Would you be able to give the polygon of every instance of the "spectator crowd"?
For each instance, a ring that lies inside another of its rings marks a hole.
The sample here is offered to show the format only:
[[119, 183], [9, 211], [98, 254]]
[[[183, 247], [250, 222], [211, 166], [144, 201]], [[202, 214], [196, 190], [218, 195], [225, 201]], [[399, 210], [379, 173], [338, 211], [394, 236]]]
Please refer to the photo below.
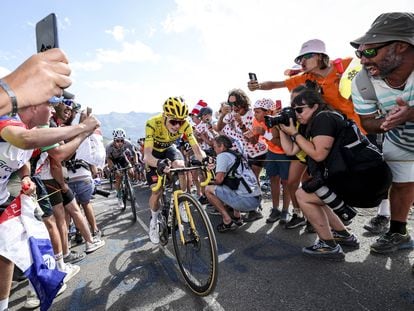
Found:
[[[118, 199], [118, 208], [122, 208], [119, 174], [113, 173], [120, 168], [128, 168], [128, 174], [135, 185], [154, 184], [157, 173], [170, 165], [165, 156], [189, 166], [193, 159], [209, 160], [209, 166], [215, 170], [215, 181], [206, 187], [199, 186], [203, 177], [194, 170], [183, 178], [184, 190], [195, 193], [208, 213], [220, 215], [222, 219], [216, 229], [218, 233], [240, 230], [245, 222], [253, 222], [266, 216], [266, 224], [278, 222], [288, 230], [305, 227], [305, 232], [317, 234], [315, 243], [302, 249], [304, 255], [323, 259], [344, 260], [343, 247], [358, 248], [360, 242], [349, 226], [357, 215], [357, 208], [378, 208], [378, 213], [363, 226], [366, 230], [380, 236], [370, 248], [373, 253], [385, 254], [414, 247], [414, 243], [407, 227], [407, 220], [414, 200], [414, 13], [383, 13], [376, 18], [365, 34], [349, 43], [355, 48], [355, 57], [331, 60], [324, 41], [317, 39], [305, 41], [292, 57], [296, 65], [295, 70], [285, 70], [286, 79], [282, 81], [259, 81], [253, 76], [247, 83], [248, 93], [239, 87], [230, 90], [217, 111], [202, 99], [189, 109], [183, 98], [169, 98], [164, 104], [162, 113], [154, 118], [174, 139], [174, 152], [170, 155], [168, 142], [157, 142], [152, 123], [147, 123], [147, 135], [135, 144], [127, 139], [127, 134], [121, 127], [113, 130], [113, 140], [104, 148], [99, 122], [89, 109], [82, 110], [74, 95], [64, 90], [71, 85], [69, 62], [61, 49], [52, 49], [32, 56], [13, 72], [0, 80], [0, 225], [7, 220], [4, 214], [15, 199], [6, 188], [13, 175], [19, 177], [22, 194], [38, 198], [37, 218], [45, 227], [49, 235], [57, 270], [62, 273], [62, 281], [54, 290], [55, 295], [62, 293], [67, 284], [80, 270], [79, 262], [106, 244], [95, 216], [92, 201], [95, 185], [104, 176], [113, 175]], [[7, 310], [10, 291], [25, 275], [7, 250], [0, 253], [0, 311]], [[152, 194], [149, 203], [153, 219], [150, 224], [150, 240], [158, 245], [156, 225], [158, 194]], [[37, 308], [43, 301], [30, 278], [25, 305], [27, 309]], [[287, 88], [291, 95], [291, 102], [285, 105], [266, 96], [266, 90]], [[270, 189], [271, 208], [264, 211], [262, 190], [267, 183]], [[71, 234], [72, 230], [78, 243], [85, 243], [84, 253], [71, 250]], [[49, 101], [54, 96], [59, 96], [59, 101]], [[259, 99], [253, 101], [249, 98], [257, 94]]]

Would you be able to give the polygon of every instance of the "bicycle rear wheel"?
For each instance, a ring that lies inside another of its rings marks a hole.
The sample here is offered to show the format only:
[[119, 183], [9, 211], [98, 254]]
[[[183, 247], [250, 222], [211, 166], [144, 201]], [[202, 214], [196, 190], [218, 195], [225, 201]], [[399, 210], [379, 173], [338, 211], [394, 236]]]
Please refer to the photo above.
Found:
[[172, 232], [173, 243], [176, 256], [180, 270], [187, 284], [194, 293], [201, 296], [205, 296], [212, 292], [216, 286], [218, 271], [218, 257], [216, 240], [214, 232], [209, 219], [207, 215], [197, 200], [189, 194], [183, 193], [178, 197], [179, 204], [188, 204], [189, 209], [195, 225], [195, 230], [192, 229], [189, 222], [182, 222], [182, 228], [185, 239], [185, 243], [181, 242], [176, 213], [174, 211], [172, 221], [173, 225]]

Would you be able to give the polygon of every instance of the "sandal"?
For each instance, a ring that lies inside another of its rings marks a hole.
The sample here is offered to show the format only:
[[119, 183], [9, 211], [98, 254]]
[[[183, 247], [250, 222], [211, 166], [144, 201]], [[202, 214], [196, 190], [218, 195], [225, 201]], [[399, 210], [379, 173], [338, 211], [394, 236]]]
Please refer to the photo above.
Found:
[[223, 222], [218, 225], [217, 226], [217, 231], [221, 233], [224, 233], [228, 231], [232, 231], [236, 229], [237, 227], [237, 226], [232, 220], [231, 223], [227, 224], [226, 224]]

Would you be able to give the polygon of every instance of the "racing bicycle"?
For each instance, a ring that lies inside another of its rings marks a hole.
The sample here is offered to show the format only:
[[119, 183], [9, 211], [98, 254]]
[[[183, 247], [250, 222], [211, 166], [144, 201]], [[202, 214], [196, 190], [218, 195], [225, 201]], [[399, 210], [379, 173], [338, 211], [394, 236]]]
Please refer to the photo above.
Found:
[[191, 166], [193, 167], [173, 168], [169, 170], [170, 183], [167, 186], [166, 179], [166, 175], [158, 176], [158, 181], [152, 191], [157, 191], [163, 186], [162, 194], [160, 200], [162, 210], [158, 217], [159, 227], [160, 244], [164, 246], [168, 243], [169, 237], [171, 234], [173, 242], [175, 255], [181, 272], [189, 288], [196, 294], [201, 296], [205, 296], [211, 293], [214, 289], [216, 285], [218, 273], [218, 255], [216, 239], [213, 228], [206, 213], [197, 199], [190, 194], [182, 191], [180, 187], [178, 174], [194, 170], [203, 170], [206, 174], [206, 180], [202, 183], [202, 187], [208, 184], [211, 179], [212, 174], [207, 168], [200, 166]]
[[133, 216], [133, 222], [137, 221], [137, 207], [135, 195], [133, 187], [129, 176], [128, 171], [132, 167], [129, 165], [124, 168], [118, 168], [115, 170], [121, 174], [122, 174], [121, 179], [120, 188], [122, 201], [123, 203], [122, 211], [125, 211], [129, 202], [131, 203], [130, 204]]

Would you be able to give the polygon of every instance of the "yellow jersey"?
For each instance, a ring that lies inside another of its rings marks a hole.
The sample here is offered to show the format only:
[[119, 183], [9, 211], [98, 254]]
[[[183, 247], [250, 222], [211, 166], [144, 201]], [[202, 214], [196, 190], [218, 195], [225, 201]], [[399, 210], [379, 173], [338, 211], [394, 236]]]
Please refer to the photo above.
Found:
[[144, 148], [151, 147], [155, 150], [161, 152], [165, 151], [169, 147], [185, 134], [185, 139], [187, 139], [191, 146], [198, 144], [193, 134], [193, 130], [191, 124], [186, 120], [176, 133], [170, 133], [167, 128], [165, 124], [165, 118], [162, 113], [149, 119], [146, 124]]

